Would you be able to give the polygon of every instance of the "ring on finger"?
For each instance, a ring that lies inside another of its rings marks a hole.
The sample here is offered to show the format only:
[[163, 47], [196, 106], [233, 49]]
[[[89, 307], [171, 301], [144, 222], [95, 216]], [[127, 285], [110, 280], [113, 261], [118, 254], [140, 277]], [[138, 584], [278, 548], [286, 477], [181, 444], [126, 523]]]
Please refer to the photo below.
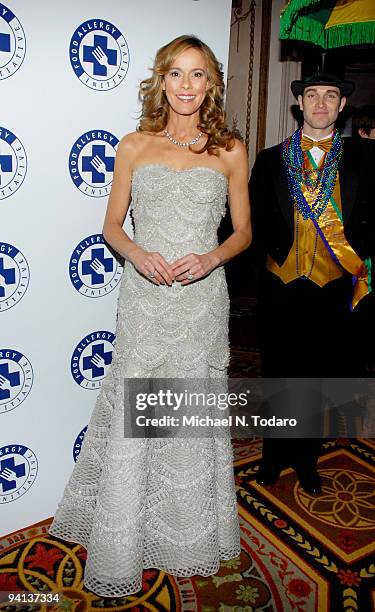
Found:
[[190, 273], [189, 273], [186, 278], [191, 281], [192, 280], [194, 279], [194, 275]]
[[149, 278], [151, 279], [155, 277], [155, 269], [153, 272], [149, 272], [148, 275]]

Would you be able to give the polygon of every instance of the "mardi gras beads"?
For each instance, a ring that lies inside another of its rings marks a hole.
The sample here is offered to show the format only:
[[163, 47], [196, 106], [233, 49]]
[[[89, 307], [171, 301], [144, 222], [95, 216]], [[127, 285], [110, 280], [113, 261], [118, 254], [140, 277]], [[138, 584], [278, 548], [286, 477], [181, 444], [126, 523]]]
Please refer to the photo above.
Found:
[[[342, 154], [342, 141], [339, 132], [334, 130], [331, 149], [326, 155], [322, 167], [316, 170], [306, 168], [304, 161], [304, 154], [301, 147], [301, 143], [302, 129], [298, 129], [292, 136], [281, 143], [282, 151], [282, 157], [286, 168], [289, 190], [294, 204], [304, 219], [311, 218], [317, 219], [325, 210], [328, 204], [333, 192], [337, 178], [339, 162]], [[302, 184], [314, 197], [313, 202], [310, 206], [304, 196], [302, 190]]]

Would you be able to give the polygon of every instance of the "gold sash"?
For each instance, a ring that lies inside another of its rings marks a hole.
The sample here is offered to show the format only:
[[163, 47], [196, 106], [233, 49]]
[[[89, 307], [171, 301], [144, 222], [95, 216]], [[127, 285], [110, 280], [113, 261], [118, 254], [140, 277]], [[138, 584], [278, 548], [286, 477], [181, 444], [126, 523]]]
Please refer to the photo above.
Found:
[[[326, 210], [315, 220], [322, 232], [328, 244], [328, 250], [332, 251], [343, 268], [355, 277], [356, 280], [354, 286], [352, 300], [352, 308], [354, 309], [362, 298], [370, 292], [369, 283], [369, 273], [366, 264], [355, 252], [345, 237], [341, 211], [339, 210], [332, 196], [330, 200], [332, 206], [327, 206]], [[302, 191], [304, 196], [309, 204], [309, 195], [305, 186], [302, 186]], [[310, 152], [307, 152], [311, 163], [316, 167]]]

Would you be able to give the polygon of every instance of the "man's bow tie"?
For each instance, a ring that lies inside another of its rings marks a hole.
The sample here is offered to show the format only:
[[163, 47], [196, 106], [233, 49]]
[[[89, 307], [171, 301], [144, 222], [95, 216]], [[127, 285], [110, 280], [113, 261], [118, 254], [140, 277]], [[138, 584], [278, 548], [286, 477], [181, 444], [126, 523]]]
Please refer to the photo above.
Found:
[[332, 138], [330, 137], [320, 140], [316, 141], [304, 135], [303, 135], [301, 139], [301, 147], [304, 152], [308, 151], [314, 147], [318, 147], [322, 150], [327, 153], [329, 152], [332, 144]]

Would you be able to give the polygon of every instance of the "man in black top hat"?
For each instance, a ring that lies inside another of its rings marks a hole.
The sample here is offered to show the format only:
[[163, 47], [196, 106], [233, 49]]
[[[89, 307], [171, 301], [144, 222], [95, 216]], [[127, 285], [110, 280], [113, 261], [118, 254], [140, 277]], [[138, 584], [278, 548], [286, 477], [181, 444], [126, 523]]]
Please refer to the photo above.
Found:
[[[374, 143], [347, 138], [343, 139], [335, 128], [336, 121], [354, 87], [353, 83], [325, 73], [292, 82], [291, 88], [303, 114], [303, 126], [281, 144], [259, 152], [251, 175], [250, 186], [255, 257], [259, 268], [259, 300], [258, 311], [263, 377], [279, 378], [355, 377], [363, 374], [360, 344], [366, 338], [356, 335], [361, 306], [371, 291], [371, 267], [375, 251], [375, 210], [373, 180], [375, 153]], [[316, 467], [321, 445], [320, 438], [307, 437], [299, 439], [264, 438], [261, 464], [257, 477], [258, 484], [265, 485], [275, 483], [283, 467], [291, 466], [295, 469], [301, 485], [309, 494], [320, 494], [321, 480]], [[299, 420], [310, 422], [304, 410], [310, 398], [293, 407]]]

